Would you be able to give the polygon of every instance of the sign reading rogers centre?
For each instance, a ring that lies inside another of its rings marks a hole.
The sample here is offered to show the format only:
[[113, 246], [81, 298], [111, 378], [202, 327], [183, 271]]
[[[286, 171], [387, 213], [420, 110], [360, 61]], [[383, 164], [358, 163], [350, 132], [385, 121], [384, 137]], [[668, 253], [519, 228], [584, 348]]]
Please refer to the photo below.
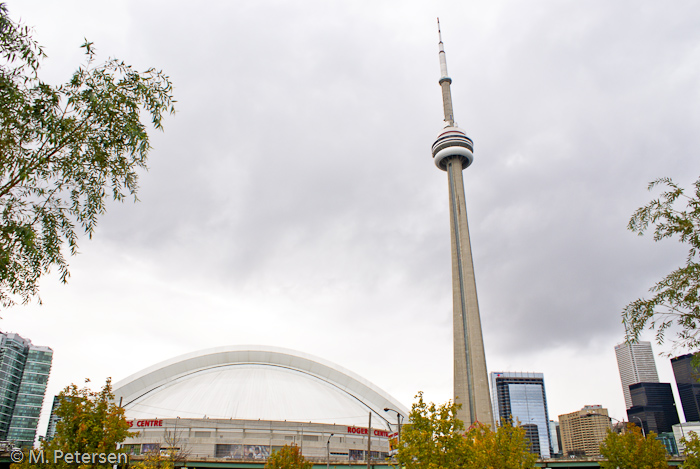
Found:
[[[368, 428], [356, 427], [348, 427], [347, 432], [357, 434], [364, 435], [368, 435]], [[389, 437], [389, 432], [384, 430], [377, 429], [373, 429], [373, 436], [385, 437]]]
[[137, 427], [163, 427], [163, 420], [152, 419], [150, 420], [132, 420], [128, 422], [130, 428]]

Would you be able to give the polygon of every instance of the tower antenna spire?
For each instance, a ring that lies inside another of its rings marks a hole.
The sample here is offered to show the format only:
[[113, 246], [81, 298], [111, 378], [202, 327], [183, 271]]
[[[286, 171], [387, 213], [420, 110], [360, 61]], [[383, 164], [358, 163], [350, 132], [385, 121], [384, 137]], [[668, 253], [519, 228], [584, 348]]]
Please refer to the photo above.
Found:
[[445, 127], [456, 127], [457, 125], [454, 120], [453, 110], [450, 86], [452, 82], [451, 78], [448, 76], [444, 46], [442, 39], [439, 18], [437, 18], [438, 31], [439, 37], [439, 59], [440, 63], [441, 77], [439, 81], [442, 91], [444, 114]]

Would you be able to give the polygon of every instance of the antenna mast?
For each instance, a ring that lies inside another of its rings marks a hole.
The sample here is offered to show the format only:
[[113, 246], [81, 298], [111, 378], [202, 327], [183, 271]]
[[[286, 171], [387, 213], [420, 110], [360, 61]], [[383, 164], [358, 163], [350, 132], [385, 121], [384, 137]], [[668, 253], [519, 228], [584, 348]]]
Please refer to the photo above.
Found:
[[444, 46], [441, 35], [440, 25], [438, 17], [437, 21], [439, 37], [439, 56], [441, 75], [439, 82], [442, 89], [445, 127], [457, 127], [454, 118], [450, 86], [452, 82], [451, 78], [448, 76]]

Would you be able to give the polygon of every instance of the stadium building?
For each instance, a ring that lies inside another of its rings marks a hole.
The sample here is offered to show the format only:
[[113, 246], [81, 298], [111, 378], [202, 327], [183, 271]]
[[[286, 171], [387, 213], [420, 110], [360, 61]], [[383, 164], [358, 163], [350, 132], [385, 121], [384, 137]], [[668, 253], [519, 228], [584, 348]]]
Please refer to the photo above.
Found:
[[134, 434], [123, 443], [131, 455], [138, 455], [153, 451], [168, 451], [189, 462], [215, 460], [265, 460], [271, 453], [285, 445], [297, 445], [308, 460], [325, 462], [329, 459], [335, 462], [366, 461], [368, 446], [372, 460], [383, 461], [390, 454], [390, 439], [397, 430], [397, 411], [405, 419], [409, 411], [395, 399], [368, 381], [341, 367], [311, 355], [274, 347], [243, 347], [229, 346], [195, 352], [160, 363], [135, 374], [114, 385], [115, 401], [123, 405]]

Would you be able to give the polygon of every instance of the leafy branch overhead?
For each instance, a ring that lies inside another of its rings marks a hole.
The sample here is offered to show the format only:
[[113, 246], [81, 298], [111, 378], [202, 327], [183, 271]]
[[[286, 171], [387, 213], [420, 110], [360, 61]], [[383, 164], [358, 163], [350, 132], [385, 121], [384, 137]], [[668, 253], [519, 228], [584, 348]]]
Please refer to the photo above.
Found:
[[650, 288], [651, 298], [640, 298], [628, 304], [622, 313], [629, 340], [636, 341], [644, 330], [648, 328], [656, 331], [656, 338], [659, 343], [664, 341], [667, 330], [674, 324], [680, 328], [673, 345], [695, 350], [700, 344], [700, 303], [699, 299], [700, 279], [700, 268], [698, 255], [700, 248], [700, 180], [695, 182], [692, 195], [687, 195], [684, 190], [669, 178], [659, 178], [648, 185], [650, 190], [658, 186], [665, 186], [666, 190], [656, 199], [635, 211], [628, 224], [628, 229], [641, 235], [653, 226], [655, 241], [677, 237], [680, 242], [689, 246], [685, 264], [674, 270]]
[[104, 214], [106, 198], [122, 201], [128, 197], [137, 197], [138, 170], [147, 168], [147, 157], [150, 147], [146, 123], [142, 122], [142, 114], [147, 114], [154, 129], [162, 129], [164, 115], [174, 112], [171, 81], [162, 72], [152, 68], [140, 73], [116, 58], [97, 65], [93, 43], [85, 41], [86, 63], [78, 69], [67, 83], [55, 86], [43, 82], [38, 74], [41, 61], [46, 57], [42, 49], [32, 38], [30, 28], [11, 21], [4, 3], [0, 6], [0, 206], [0, 305], [7, 307], [19, 300], [27, 302], [38, 294], [37, 280], [54, 266], [65, 283], [70, 273], [62, 248], [65, 242], [71, 255], [77, 254], [79, 231], [92, 237], [100, 214]]

